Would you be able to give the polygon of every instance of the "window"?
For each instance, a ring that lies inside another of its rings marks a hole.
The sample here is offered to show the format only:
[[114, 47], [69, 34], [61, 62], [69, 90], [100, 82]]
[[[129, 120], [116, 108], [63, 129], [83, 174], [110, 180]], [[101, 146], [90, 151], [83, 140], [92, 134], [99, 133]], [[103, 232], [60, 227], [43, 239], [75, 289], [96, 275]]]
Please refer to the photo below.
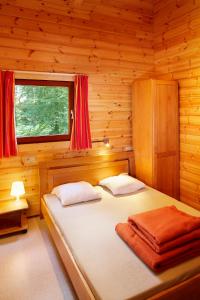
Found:
[[15, 81], [15, 113], [16, 127], [17, 143], [31, 143], [46, 142], [68, 140], [70, 139], [71, 129], [71, 114], [73, 107], [73, 91], [74, 83], [67, 81], [30, 80], [23, 80], [19, 79]]

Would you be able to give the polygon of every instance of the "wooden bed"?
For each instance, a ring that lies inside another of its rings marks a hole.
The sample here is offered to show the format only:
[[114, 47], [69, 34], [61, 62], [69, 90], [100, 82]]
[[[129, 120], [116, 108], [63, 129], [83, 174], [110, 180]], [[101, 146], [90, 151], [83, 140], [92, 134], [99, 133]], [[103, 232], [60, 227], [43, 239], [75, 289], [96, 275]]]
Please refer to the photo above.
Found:
[[[98, 156], [69, 158], [51, 161], [40, 165], [40, 177], [41, 199], [41, 214], [45, 220], [58, 251], [79, 299], [84, 300], [94, 300], [95, 298], [87, 282], [81, 272], [69, 248], [53, 218], [42, 196], [45, 194], [50, 192], [54, 186], [68, 182], [73, 182], [81, 180], [87, 181], [94, 185], [96, 185], [100, 179], [104, 178], [104, 177], [116, 175], [123, 172], [127, 172], [131, 175], [134, 175], [134, 157], [132, 152], [123, 152], [114, 154]], [[176, 300], [197, 299], [200, 294], [200, 274], [198, 274], [184, 281], [147, 299], [154, 300], [159, 299], [166, 300], [171, 298]]]

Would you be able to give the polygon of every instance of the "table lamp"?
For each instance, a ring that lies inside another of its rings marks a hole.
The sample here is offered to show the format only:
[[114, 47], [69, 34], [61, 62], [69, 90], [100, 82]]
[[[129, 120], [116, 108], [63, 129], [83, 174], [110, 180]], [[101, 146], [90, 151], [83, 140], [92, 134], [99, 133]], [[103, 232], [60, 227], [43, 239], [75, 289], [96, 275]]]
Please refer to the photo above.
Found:
[[15, 196], [17, 201], [18, 200], [19, 200], [21, 195], [25, 194], [24, 184], [23, 181], [16, 181], [12, 183], [11, 192], [11, 196]]

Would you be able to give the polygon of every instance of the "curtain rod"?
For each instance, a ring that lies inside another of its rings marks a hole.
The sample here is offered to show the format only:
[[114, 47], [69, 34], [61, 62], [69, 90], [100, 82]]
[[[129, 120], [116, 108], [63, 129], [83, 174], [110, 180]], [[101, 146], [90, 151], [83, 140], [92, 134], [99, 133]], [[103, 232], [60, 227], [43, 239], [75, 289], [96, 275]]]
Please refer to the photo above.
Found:
[[[72, 76], [79, 75], [86, 75], [88, 74], [82, 73], [65, 73], [59, 72], [61, 73], [55, 72], [48, 72], [38, 71], [34, 71], [18, 70], [11, 70], [14, 72], [19, 74], [22, 73], [34, 74], [49, 75], [49, 74], [54, 75]], [[5, 71], [7, 70], [2, 70]]]
[[[88, 75], [81, 73], [66, 73], [48, 72], [33, 71], [19, 70], [13, 70], [13, 71], [15, 74], [15, 79], [23, 79], [42, 80], [46, 80], [65, 81], [74, 81], [76, 75]], [[7, 70], [2, 70], [5, 71]]]
[[37, 74], [42, 74], [46, 75], [47, 74], [62, 75], [72, 76], [76, 74], [64, 73], [47, 72], [33, 71], [18, 70], [13, 70], [13, 72], [18, 73], [22, 73]]
[[80, 72], [74, 73], [67, 73], [59, 72], [61, 73], [57, 72], [49, 72], [39, 71], [35, 71], [19, 70], [13, 70], [9, 69], [9, 70], [4, 69], [0, 69], [2, 71], [12, 71], [16, 73], [17, 74], [27, 73], [28, 74], [32, 74], [47, 75], [55, 75], [62, 76], [60, 75], [66, 76], [70, 76], [83, 75], [88, 76], [88, 74], [84, 73], [78, 73]]
[[34, 71], [21, 71], [17, 70], [15, 71], [14, 71], [16, 80], [17, 79], [25, 79], [42, 80], [50, 80], [67, 81], [74, 81], [75, 79], [75, 75], [77, 74], [61, 73], [40, 72]]

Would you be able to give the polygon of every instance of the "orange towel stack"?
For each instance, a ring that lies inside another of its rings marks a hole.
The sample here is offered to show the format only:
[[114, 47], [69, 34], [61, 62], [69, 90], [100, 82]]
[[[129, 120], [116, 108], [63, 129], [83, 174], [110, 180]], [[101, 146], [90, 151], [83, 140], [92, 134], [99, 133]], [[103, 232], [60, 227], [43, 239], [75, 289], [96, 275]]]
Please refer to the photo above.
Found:
[[128, 217], [128, 223], [121, 223], [116, 226], [116, 231], [119, 235], [140, 258], [152, 269], [157, 272], [160, 272], [181, 262], [196, 256], [200, 255], [200, 218], [189, 215], [179, 210], [174, 206], [169, 206], [138, 214]]

